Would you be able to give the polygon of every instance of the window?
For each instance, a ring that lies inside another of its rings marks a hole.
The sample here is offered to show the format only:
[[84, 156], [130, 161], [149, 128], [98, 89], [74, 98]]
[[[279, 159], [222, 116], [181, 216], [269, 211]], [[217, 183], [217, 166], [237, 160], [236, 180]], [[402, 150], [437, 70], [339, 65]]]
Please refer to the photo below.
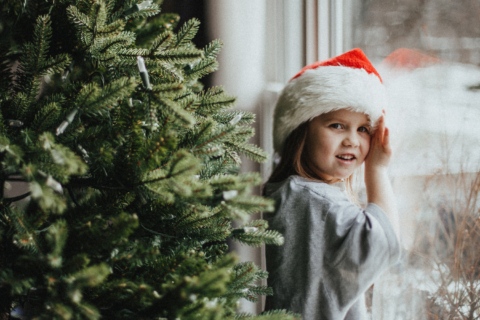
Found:
[[[267, 151], [272, 152], [271, 138], [273, 106], [280, 89], [303, 65], [334, 56], [355, 47], [363, 49], [383, 76], [390, 100], [387, 123], [391, 129], [395, 153], [391, 168], [409, 260], [401, 273], [384, 278], [373, 300], [383, 307], [373, 311], [378, 319], [419, 319], [419, 314], [448, 318], [479, 317], [480, 289], [479, 213], [480, 209], [480, 102], [480, 2], [476, 0], [305, 0], [301, 2], [271, 0], [268, 12], [272, 13], [269, 28], [272, 37], [266, 45], [276, 58], [268, 69], [270, 83], [265, 91], [261, 119], [261, 144]], [[272, 166], [267, 163], [262, 169], [263, 178], [267, 178]]]

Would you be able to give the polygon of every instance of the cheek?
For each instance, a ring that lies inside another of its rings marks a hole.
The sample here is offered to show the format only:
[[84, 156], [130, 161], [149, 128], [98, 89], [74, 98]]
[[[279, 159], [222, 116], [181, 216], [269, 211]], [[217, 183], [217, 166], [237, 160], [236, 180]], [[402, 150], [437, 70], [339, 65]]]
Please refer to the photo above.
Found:
[[364, 155], [365, 157], [368, 153], [370, 148], [370, 141], [371, 141], [370, 137], [363, 139], [362, 142], [362, 152]]

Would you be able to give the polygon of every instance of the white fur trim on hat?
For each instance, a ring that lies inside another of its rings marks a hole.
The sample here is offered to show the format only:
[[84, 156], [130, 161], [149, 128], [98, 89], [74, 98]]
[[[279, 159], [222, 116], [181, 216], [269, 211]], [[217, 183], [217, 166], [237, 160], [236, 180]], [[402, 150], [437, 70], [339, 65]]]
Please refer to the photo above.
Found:
[[386, 106], [386, 95], [384, 87], [378, 76], [373, 73], [368, 73], [365, 69], [342, 66], [322, 66], [315, 69], [306, 70], [299, 76], [291, 80], [284, 88], [277, 102], [274, 115], [274, 150], [280, 152], [286, 139], [291, 132], [301, 124], [310, 120], [322, 114], [341, 109], [348, 109], [366, 114], [374, 125], [377, 122]]

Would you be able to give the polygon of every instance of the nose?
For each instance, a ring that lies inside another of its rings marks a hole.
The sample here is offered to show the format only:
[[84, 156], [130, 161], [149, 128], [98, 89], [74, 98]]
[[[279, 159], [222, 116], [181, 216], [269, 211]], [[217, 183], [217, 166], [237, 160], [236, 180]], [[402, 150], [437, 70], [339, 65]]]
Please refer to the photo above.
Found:
[[349, 147], [358, 147], [360, 143], [358, 135], [359, 134], [355, 131], [356, 132], [348, 132], [343, 141], [343, 145]]

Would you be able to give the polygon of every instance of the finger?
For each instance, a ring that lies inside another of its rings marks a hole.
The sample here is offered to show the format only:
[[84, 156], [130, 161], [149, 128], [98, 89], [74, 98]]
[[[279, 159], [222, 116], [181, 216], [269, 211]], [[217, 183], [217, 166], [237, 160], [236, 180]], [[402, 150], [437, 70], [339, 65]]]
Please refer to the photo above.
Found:
[[388, 128], [386, 127], [385, 127], [383, 139], [383, 145], [384, 147], [388, 147], [390, 143], [390, 132]]
[[376, 135], [377, 140], [382, 144], [383, 144], [384, 135], [385, 127], [384, 116], [382, 115], [379, 120], [379, 122]]

